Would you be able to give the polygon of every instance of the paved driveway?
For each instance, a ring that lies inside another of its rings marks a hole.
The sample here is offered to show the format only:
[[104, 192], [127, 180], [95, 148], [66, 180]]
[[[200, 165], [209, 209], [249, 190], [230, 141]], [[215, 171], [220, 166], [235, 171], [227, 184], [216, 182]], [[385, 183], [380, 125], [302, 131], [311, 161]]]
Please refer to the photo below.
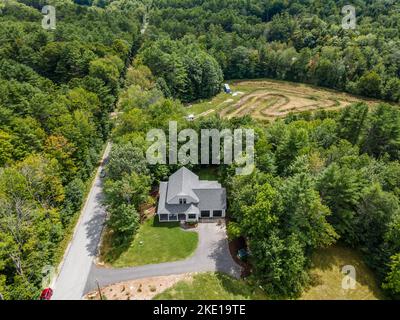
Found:
[[[172, 275], [193, 272], [213, 272], [217, 271], [226, 273], [234, 277], [239, 278], [241, 273], [241, 267], [235, 263], [230, 254], [224, 225], [219, 226], [215, 223], [205, 223], [198, 226], [197, 231], [199, 234], [199, 245], [195, 252], [190, 258], [181, 261], [127, 268], [115, 269], [102, 268], [93, 264], [86, 285], [84, 292], [88, 293], [96, 288], [96, 279], [101, 287], [121, 282], [138, 279], [159, 276]], [[155, 256], [158, 253], [154, 252]]]

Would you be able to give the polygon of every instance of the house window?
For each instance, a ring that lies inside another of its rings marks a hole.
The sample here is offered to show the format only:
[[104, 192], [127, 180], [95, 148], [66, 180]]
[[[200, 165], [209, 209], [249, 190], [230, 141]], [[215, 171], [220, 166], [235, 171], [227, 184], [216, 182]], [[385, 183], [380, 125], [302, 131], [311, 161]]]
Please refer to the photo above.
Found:
[[168, 221], [168, 214], [160, 214], [159, 216], [159, 220], [162, 221]]
[[169, 216], [169, 220], [172, 221], [177, 221], [178, 219], [178, 218], [177, 214], [170, 214]]
[[214, 210], [213, 213], [213, 217], [222, 217], [223, 212], [221, 211], [223, 210]]
[[188, 217], [189, 220], [196, 220], [197, 219], [197, 215], [195, 214], [189, 214]]
[[210, 211], [206, 210], [202, 211], [201, 212], [201, 217], [204, 218], [209, 218], [210, 216]]
[[179, 203], [182, 204], [186, 204], [187, 202], [187, 200], [185, 199], [179, 199]]

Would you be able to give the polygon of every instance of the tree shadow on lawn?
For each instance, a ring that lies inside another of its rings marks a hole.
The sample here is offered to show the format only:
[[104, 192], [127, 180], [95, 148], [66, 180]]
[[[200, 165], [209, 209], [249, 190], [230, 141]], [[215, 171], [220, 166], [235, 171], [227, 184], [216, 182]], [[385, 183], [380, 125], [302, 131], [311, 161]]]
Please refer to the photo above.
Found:
[[128, 250], [132, 243], [134, 239], [134, 235], [128, 238], [122, 240], [115, 237], [111, 230], [106, 230], [103, 239], [101, 246], [100, 253], [100, 260], [108, 264], [111, 264], [118, 260], [122, 254]]
[[[154, 216], [152, 226], [152, 227], [159, 228], [169, 228], [167, 229], [177, 228], [181, 226], [181, 224], [179, 221], [175, 222], [160, 222], [159, 219], [158, 215]], [[144, 224], [146, 223], [145, 221]]]
[[[121, 256], [124, 253], [130, 248], [133, 242], [140, 231], [124, 239], [119, 239], [115, 236], [111, 230], [107, 229], [106, 228], [101, 245], [100, 252], [100, 260], [108, 264], [111, 264], [117, 261]], [[144, 221], [141, 225], [142, 228], [144, 224], [149, 224], [155, 228], [164, 228], [171, 229], [180, 227], [180, 222], [159, 222], [158, 216], [156, 216], [150, 220]]]
[[264, 291], [263, 291], [253, 282], [246, 279], [236, 279], [226, 274], [218, 271], [215, 275], [221, 286], [226, 292], [238, 299], [245, 300], [265, 300], [269, 299]]
[[246, 280], [240, 280], [233, 278], [230, 276], [226, 274], [218, 272], [216, 276], [219, 281], [224, 289], [225, 290], [231, 294], [237, 296], [241, 296], [245, 299], [252, 299], [253, 293], [254, 288], [253, 288], [248, 284], [244, 282]]
[[205, 166], [199, 165], [194, 170], [195, 173], [199, 176], [200, 180], [204, 180], [215, 181], [221, 182], [222, 178], [222, 175], [219, 167], [214, 165]]

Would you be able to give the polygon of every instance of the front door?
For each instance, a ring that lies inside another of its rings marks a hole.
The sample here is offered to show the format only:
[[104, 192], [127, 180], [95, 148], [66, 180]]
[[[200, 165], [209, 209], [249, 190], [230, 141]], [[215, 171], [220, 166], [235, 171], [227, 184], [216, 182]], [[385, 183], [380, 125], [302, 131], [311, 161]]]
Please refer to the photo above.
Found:
[[178, 217], [179, 221], [186, 221], [186, 214], [179, 214]]

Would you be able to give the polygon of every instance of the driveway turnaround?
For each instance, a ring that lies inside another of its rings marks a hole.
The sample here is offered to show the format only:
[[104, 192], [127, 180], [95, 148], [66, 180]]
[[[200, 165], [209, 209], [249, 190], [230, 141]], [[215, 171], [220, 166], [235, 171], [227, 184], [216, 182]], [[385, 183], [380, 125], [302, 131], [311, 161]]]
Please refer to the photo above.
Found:
[[[85, 286], [93, 261], [96, 256], [101, 234], [106, 217], [106, 212], [104, 208], [101, 204], [102, 196], [102, 185], [100, 173], [104, 167], [100, 166], [87, 199], [74, 233], [73, 238], [65, 254], [59, 273], [52, 286], [54, 291], [53, 300], [80, 300], [83, 295]], [[103, 162], [108, 156], [111, 148], [111, 144], [108, 144], [103, 156]]]
[[[93, 264], [84, 291], [85, 295], [96, 288], [97, 282], [101, 287], [126, 281], [151, 277], [181, 274], [195, 272], [215, 272], [217, 271], [226, 273], [234, 277], [239, 278], [241, 274], [241, 267], [234, 262], [229, 251], [228, 242], [226, 235], [225, 225], [218, 225], [215, 223], [204, 223], [198, 225], [197, 230], [199, 234], [199, 244], [194, 254], [189, 258], [185, 260], [159, 264], [117, 269], [111, 269], [99, 267]], [[154, 252], [155, 256], [158, 253]]]

